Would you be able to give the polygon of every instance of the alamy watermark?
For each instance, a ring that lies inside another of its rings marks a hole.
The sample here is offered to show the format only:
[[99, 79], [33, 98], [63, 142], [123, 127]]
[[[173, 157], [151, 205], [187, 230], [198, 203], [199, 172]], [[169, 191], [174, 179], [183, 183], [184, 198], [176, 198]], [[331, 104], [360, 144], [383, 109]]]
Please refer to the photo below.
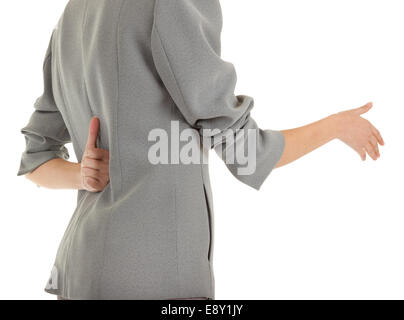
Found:
[[236, 166], [238, 175], [250, 175], [254, 174], [256, 170], [257, 154], [257, 143], [258, 129], [228, 129], [224, 131], [217, 129], [201, 129], [200, 131], [190, 128], [185, 128], [181, 130], [179, 121], [171, 121], [170, 133], [166, 130], [157, 128], [149, 132], [148, 141], [153, 144], [149, 147], [148, 158], [149, 162], [154, 165], [175, 164], [208, 164], [207, 152], [213, 148], [226, 164]]

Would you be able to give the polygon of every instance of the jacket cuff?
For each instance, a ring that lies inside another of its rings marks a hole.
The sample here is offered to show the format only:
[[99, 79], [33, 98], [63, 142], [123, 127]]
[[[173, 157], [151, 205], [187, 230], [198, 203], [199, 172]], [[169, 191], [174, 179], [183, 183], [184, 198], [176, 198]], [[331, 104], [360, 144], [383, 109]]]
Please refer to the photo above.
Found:
[[21, 159], [20, 167], [18, 171], [17, 176], [24, 175], [33, 171], [45, 163], [49, 161], [54, 159], [59, 158], [67, 160], [69, 157], [67, 149], [63, 148], [58, 151], [47, 151], [34, 153], [30, 153], [24, 152]]
[[[235, 164], [226, 164], [231, 173], [240, 181], [249, 186], [257, 190], [259, 190], [267, 178], [276, 166], [278, 163], [283, 153], [285, 145], [285, 139], [283, 134], [281, 131], [267, 130], [259, 130], [257, 141], [257, 149], [255, 170], [253, 173], [244, 175], [240, 174], [240, 169], [246, 166], [245, 165]], [[215, 147], [215, 149], [219, 156], [223, 158], [223, 153], [219, 151]]]

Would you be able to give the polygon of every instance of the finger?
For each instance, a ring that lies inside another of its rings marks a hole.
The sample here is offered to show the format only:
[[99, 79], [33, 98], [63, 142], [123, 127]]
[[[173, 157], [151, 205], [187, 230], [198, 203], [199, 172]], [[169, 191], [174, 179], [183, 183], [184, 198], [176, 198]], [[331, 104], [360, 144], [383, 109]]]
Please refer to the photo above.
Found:
[[361, 115], [367, 112], [373, 107], [373, 103], [371, 102], [359, 108], [355, 109], [358, 115]]
[[87, 158], [84, 158], [81, 164], [82, 168], [91, 168], [96, 170], [100, 170], [104, 171], [109, 167], [108, 163], [102, 161], [96, 160], [89, 158], [85, 157]]
[[95, 148], [91, 148], [86, 150], [86, 157], [97, 160], [109, 160], [109, 153], [107, 150]]
[[370, 157], [374, 160], [376, 160], [377, 159], [376, 152], [375, 153], [373, 146], [369, 143], [371, 142], [368, 142], [365, 147], [366, 151]]
[[371, 138], [370, 136], [370, 141], [369, 141], [373, 148], [373, 149], [376, 153], [377, 158], [381, 157], [380, 156], [380, 154], [378, 146], [378, 142], [375, 136], [372, 134]]
[[372, 124], [371, 127], [372, 131], [375, 136], [377, 140], [380, 145], [384, 145], [385, 144], [383, 139], [379, 131], [380, 130], [377, 130]]
[[90, 122], [89, 128], [88, 141], [87, 139], [86, 149], [96, 148], [96, 145], [99, 132], [100, 123], [98, 118], [94, 117], [93, 117]]
[[366, 159], [366, 153], [365, 149], [360, 149], [362, 150], [358, 151], [358, 153], [360, 156], [362, 161], [365, 161]]
[[98, 179], [100, 175], [100, 171], [95, 169], [85, 167], [81, 169], [82, 176], [83, 176], [87, 178], [93, 178], [98, 180], [100, 179]]
[[109, 180], [98, 179], [88, 178], [91, 179], [90, 185], [94, 192], [99, 192], [105, 189], [105, 187], [109, 184]]
[[88, 191], [94, 192], [98, 192], [100, 189], [100, 182], [96, 179], [90, 177], [86, 177], [85, 179], [84, 177], [84, 183]]

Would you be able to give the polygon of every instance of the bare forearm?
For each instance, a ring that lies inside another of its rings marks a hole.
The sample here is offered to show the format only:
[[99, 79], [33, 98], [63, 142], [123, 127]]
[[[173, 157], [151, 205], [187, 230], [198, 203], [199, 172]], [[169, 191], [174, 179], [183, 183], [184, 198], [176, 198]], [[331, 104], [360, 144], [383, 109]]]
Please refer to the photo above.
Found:
[[335, 120], [333, 115], [310, 124], [297, 128], [282, 131], [285, 138], [285, 146], [283, 154], [276, 167], [280, 167], [290, 163], [311, 152], [336, 138], [337, 137]]
[[73, 189], [78, 190], [82, 188], [81, 185], [80, 164], [76, 163], [69, 162], [65, 160], [61, 159], [54, 159], [48, 162], [47, 162], [32, 172], [26, 175], [28, 179], [38, 185], [46, 188], [55, 189]]

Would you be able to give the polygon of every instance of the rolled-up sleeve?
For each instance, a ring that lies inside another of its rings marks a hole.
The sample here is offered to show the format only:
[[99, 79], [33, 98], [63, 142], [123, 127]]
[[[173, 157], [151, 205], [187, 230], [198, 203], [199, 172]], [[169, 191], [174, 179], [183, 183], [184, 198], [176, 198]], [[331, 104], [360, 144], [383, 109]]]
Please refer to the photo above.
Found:
[[[234, 66], [221, 58], [221, 43], [222, 15], [219, 0], [156, 0], [154, 23], [151, 42], [153, 57], [156, 68], [164, 84], [181, 113], [190, 126], [198, 130], [204, 139], [210, 138], [213, 146], [221, 158], [228, 160], [229, 153], [238, 153], [242, 152], [255, 162], [254, 170], [243, 170], [245, 163], [236, 157], [234, 162], [225, 161], [226, 165], [234, 176], [241, 181], [254, 188], [259, 189], [267, 177], [276, 166], [283, 152], [285, 143], [283, 133], [275, 130], [261, 130], [251, 116], [251, 111], [254, 105], [254, 100], [250, 97], [242, 95], [236, 97], [235, 92], [237, 78]], [[217, 136], [228, 136], [226, 132], [233, 134], [232, 139], [226, 139], [221, 143], [217, 143]]]
[[69, 154], [64, 144], [71, 142], [70, 136], [62, 116], [57, 107], [54, 99], [52, 85], [52, 38], [51, 40], [46, 55], [43, 66], [44, 78], [44, 92], [42, 96], [38, 98], [34, 105], [34, 110], [27, 125], [20, 132], [24, 134], [26, 142], [26, 148], [21, 158], [20, 167], [17, 174], [22, 175], [31, 172], [43, 164], [56, 158], [69, 159]]

